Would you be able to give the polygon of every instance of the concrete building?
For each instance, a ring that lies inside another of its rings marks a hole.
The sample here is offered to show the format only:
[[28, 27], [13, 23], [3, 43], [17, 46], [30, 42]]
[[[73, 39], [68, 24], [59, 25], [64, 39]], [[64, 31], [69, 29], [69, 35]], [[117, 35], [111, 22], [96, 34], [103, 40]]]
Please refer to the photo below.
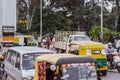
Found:
[[16, 30], [16, 1], [18, 0], [0, 0], [0, 41], [2, 37], [2, 27], [5, 26], [14, 26], [15, 32]]

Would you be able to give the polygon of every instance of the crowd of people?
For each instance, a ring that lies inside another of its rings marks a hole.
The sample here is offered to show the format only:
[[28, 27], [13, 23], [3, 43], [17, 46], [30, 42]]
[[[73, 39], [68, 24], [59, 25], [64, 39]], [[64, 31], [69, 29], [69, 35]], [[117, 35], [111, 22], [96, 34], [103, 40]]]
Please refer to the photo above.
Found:
[[[105, 47], [109, 50], [109, 49], [112, 45], [112, 50], [113, 48], [118, 50], [116, 51], [119, 52], [120, 46], [120, 36], [118, 34], [115, 38], [111, 33], [108, 37], [107, 43], [108, 41], [107, 45], [109, 46]], [[97, 35], [97, 40], [96, 41], [104, 44], [104, 43], [103, 39], [102, 39], [100, 34]], [[94, 36], [92, 35], [90, 35], [90, 39], [93, 40], [94, 40]], [[108, 51], [107, 53], [109, 53]]]
[[107, 59], [107, 60], [111, 62], [110, 63], [111, 69], [113, 66], [113, 57], [115, 54], [116, 52], [119, 56], [120, 52], [120, 36], [118, 34], [117, 37], [114, 38], [112, 34], [110, 34], [108, 40], [108, 44], [106, 45], [108, 45], [106, 49]]
[[[105, 45], [108, 45], [104, 47], [106, 47], [106, 50], [107, 60], [110, 61], [110, 66], [113, 66], [112, 61], [113, 63], [113, 54], [115, 53], [120, 54], [120, 36], [119, 35], [115, 36], [114, 37], [111, 33], [108, 37], [109, 38], [105, 38], [109, 40], [106, 41], [109, 42]], [[97, 42], [104, 43], [101, 37], [102, 36], [98, 34], [97, 37]], [[94, 40], [94, 36], [92, 35], [90, 35], [90, 39], [93, 40]]]
[[50, 49], [51, 47], [54, 48], [54, 45], [55, 39], [53, 34], [47, 34], [46, 38], [44, 39], [41, 40], [43, 41], [39, 40], [39, 43], [41, 43], [41, 46], [46, 47], [44, 48]]
[[[116, 49], [119, 54], [120, 44], [120, 36], [118, 34], [116, 38], [115, 36], [115, 39], [111, 33], [108, 39], [108, 45], [107, 49], [109, 52], [106, 53], [111, 53], [112, 50], [113, 53], [114, 49]], [[110, 52], [109, 49], [111, 50]]]

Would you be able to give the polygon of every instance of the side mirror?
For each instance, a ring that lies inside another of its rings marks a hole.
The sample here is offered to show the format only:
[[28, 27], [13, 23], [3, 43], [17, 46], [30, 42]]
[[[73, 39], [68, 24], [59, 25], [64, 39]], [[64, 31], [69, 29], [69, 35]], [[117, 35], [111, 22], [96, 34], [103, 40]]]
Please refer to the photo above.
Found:
[[98, 76], [98, 80], [102, 80], [100, 76]]
[[69, 48], [71, 45], [72, 44], [68, 44]]
[[98, 80], [102, 80], [100, 74], [100, 72], [97, 72], [97, 78]]
[[55, 71], [56, 70], [56, 66], [55, 65], [51, 65], [50, 67], [51, 71]]
[[69, 41], [69, 44], [72, 40], [71, 38]]
[[15, 65], [16, 68], [20, 69], [20, 63], [18, 62], [16, 62]]

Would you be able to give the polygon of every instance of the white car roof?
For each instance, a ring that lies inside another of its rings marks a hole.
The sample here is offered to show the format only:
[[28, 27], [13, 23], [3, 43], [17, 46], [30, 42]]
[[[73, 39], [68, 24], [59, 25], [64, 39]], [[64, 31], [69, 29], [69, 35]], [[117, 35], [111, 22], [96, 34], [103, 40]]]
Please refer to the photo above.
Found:
[[19, 47], [12, 47], [7, 50], [12, 50], [17, 52], [21, 54], [28, 53], [37, 53], [44, 52], [48, 53], [50, 53], [48, 52], [53, 53], [53, 51], [51, 51], [45, 48], [43, 48], [32, 46], [23, 46]]

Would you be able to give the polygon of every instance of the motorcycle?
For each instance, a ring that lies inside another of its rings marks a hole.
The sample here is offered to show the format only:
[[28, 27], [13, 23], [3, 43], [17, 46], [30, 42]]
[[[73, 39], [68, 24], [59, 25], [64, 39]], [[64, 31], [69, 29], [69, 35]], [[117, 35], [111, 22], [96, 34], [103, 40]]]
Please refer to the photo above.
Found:
[[117, 69], [117, 70], [120, 74], [120, 56], [118, 52], [116, 51], [112, 52], [114, 53], [109, 54], [109, 59], [107, 55], [107, 61], [108, 69]]
[[3, 75], [4, 73], [4, 62], [2, 61], [0, 61], [0, 75]]

